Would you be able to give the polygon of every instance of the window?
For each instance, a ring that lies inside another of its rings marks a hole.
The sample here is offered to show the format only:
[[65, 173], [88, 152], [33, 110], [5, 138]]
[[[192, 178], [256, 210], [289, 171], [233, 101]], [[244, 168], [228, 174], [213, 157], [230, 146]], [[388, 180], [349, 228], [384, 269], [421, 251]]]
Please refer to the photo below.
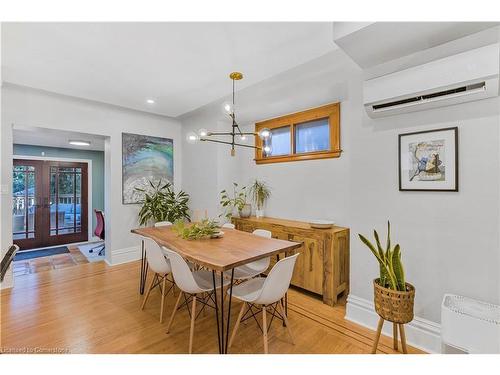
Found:
[[282, 127], [271, 129], [271, 136], [272, 142], [270, 146], [271, 148], [267, 155], [270, 156], [274, 156], [289, 155], [291, 151], [290, 132], [290, 126]]
[[328, 158], [335, 158], [340, 156], [340, 124], [339, 103], [335, 103], [324, 106], [256, 123], [255, 128], [256, 133], [265, 128], [270, 129], [271, 137], [263, 141], [256, 136], [256, 145], [262, 148], [256, 150], [256, 164]]

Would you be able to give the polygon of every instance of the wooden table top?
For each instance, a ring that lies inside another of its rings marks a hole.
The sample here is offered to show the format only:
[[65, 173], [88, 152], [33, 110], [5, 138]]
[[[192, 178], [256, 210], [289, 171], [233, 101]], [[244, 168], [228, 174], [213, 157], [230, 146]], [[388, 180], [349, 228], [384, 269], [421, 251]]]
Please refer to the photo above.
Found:
[[223, 228], [224, 237], [215, 239], [187, 240], [180, 237], [169, 227], [149, 227], [143, 228], [132, 229], [131, 232], [142, 236], [151, 238], [159, 244], [175, 251], [191, 262], [198, 264], [217, 271], [225, 271], [230, 270], [238, 266], [300, 247], [300, 243], [276, 239], [270, 239], [251, 234], [246, 232], [227, 228]]

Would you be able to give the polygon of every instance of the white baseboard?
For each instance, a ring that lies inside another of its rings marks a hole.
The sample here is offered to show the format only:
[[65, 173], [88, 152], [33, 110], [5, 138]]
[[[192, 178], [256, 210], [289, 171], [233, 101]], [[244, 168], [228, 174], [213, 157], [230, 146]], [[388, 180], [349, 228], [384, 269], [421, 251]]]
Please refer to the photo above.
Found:
[[[430, 353], [441, 353], [440, 324], [421, 318], [415, 317], [413, 321], [405, 325], [405, 331], [408, 343], [414, 347]], [[346, 314], [345, 319], [374, 330], [376, 329], [379, 318], [375, 311], [373, 302], [350, 294], [347, 299]], [[392, 325], [385, 323], [383, 329], [382, 334], [392, 337]]]
[[132, 247], [126, 248], [113, 250], [111, 254], [111, 264], [106, 260], [107, 264], [112, 266], [129, 262], [139, 260], [141, 257], [141, 250], [140, 246], [134, 246]]

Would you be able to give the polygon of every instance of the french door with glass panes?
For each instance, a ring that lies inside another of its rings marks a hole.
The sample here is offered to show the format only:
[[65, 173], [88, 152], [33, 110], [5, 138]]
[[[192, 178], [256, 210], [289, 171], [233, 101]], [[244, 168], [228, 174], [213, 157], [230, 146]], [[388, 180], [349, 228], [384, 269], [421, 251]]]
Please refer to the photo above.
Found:
[[88, 241], [87, 163], [14, 159], [13, 167], [13, 241], [23, 249], [27, 249]]

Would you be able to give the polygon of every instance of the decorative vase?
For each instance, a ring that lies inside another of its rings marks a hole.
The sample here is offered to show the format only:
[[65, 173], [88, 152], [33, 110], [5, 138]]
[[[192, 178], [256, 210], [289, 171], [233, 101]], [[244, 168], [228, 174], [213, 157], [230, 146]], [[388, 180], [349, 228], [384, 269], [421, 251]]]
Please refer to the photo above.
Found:
[[256, 212], [256, 217], [259, 218], [265, 217], [264, 216], [264, 210], [262, 209], [258, 210], [260, 209], [256, 209], [255, 214]]
[[378, 278], [373, 281], [374, 289], [374, 298], [375, 310], [380, 317], [374, 344], [372, 348], [372, 353], [376, 353], [377, 347], [384, 321], [388, 321], [393, 323], [393, 346], [396, 351], [398, 348], [398, 325], [401, 338], [403, 352], [407, 354], [406, 339], [404, 328], [404, 324], [411, 322], [414, 316], [414, 307], [415, 289], [413, 285], [406, 283], [406, 291], [398, 291], [383, 287], [379, 283], [380, 279]]
[[241, 218], [247, 218], [251, 216], [252, 208], [253, 207], [249, 204], [245, 204], [241, 210], [239, 210], [239, 214]]

